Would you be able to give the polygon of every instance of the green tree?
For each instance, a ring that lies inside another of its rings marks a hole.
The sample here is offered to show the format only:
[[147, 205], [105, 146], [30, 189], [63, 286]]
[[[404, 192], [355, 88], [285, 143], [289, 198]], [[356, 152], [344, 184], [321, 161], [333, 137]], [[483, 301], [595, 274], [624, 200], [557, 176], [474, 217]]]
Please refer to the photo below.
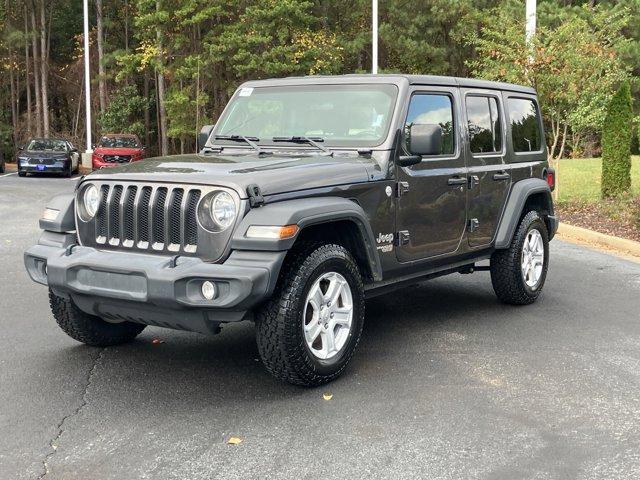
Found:
[[628, 82], [624, 82], [612, 99], [609, 105], [603, 129], [602, 138], [602, 194], [603, 198], [613, 197], [630, 190], [631, 184], [630, 170], [631, 166], [631, 148], [633, 115], [630, 87]]
[[628, 41], [619, 33], [629, 20], [627, 11], [620, 11], [615, 14], [603, 8], [589, 9], [585, 7], [563, 11], [563, 21], [559, 23], [550, 15], [550, 25], [541, 24], [531, 45], [525, 44], [524, 31], [524, 6], [511, 3], [506, 7], [496, 10], [493, 21], [482, 28], [479, 35], [471, 34], [466, 38], [477, 50], [477, 59], [468, 62], [476, 76], [493, 80], [532, 85], [537, 89], [544, 117], [550, 134], [547, 139], [550, 160], [561, 158], [564, 154], [569, 132], [573, 135], [574, 142], [578, 142], [581, 136], [590, 131], [599, 131], [606, 115], [606, 108], [615, 90], [615, 86], [628, 78], [629, 66], [624, 64], [618, 52]]
[[114, 93], [109, 104], [104, 113], [98, 117], [98, 122], [103, 134], [110, 133], [129, 133], [138, 135], [140, 138], [144, 138], [144, 124], [142, 120], [144, 117], [144, 110], [149, 107], [146, 99], [140, 96], [135, 86], [131, 85], [123, 87]]

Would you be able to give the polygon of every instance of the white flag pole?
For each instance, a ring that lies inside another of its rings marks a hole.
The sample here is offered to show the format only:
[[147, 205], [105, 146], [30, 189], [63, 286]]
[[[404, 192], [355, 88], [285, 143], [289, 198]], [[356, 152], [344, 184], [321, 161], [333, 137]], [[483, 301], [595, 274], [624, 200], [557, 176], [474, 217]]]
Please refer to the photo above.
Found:
[[91, 107], [90, 100], [91, 102], [90, 85], [90, 65], [89, 32], [89, 15], [88, 0], [84, 0], [84, 66], [85, 88], [85, 100], [86, 122], [86, 152], [89, 153], [92, 149], [92, 135], [91, 130], [92, 130]]
[[532, 42], [536, 32], [536, 14], [537, 0], [526, 0], [526, 30], [525, 35], [526, 43], [531, 52], [529, 59], [529, 63], [533, 63], [533, 49]]
[[372, 0], [372, 74], [378, 74], [378, 0]]

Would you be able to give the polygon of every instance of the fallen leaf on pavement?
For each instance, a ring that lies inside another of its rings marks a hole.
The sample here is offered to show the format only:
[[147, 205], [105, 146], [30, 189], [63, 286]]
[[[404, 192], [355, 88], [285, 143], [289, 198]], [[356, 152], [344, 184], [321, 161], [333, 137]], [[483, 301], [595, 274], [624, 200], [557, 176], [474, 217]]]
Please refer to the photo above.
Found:
[[327, 401], [331, 400], [333, 398], [333, 394], [330, 394], [327, 393], [323, 394], [323, 399]]
[[160, 344], [164, 343], [164, 340], [158, 339], [159, 338], [155, 338], [152, 340], [152, 344]]
[[241, 438], [237, 437], [230, 437], [227, 442], [227, 444], [232, 445], [237, 445], [241, 444], [243, 440]]

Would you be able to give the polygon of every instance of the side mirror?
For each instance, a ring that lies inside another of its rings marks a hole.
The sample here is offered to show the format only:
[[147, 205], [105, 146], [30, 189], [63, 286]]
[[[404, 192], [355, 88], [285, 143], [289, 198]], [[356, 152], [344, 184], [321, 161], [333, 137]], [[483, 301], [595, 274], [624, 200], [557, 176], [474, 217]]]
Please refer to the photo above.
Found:
[[201, 130], [197, 137], [197, 152], [200, 153], [206, 144], [209, 137], [215, 126], [216, 125], [204, 125]]
[[414, 155], [439, 155], [442, 150], [442, 128], [436, 124], [412, 124], [408, 136], [408, 148], [410, 153]]
[[24, 149], [24, 147], [25, 146], [22, 145], [18, 146], [18, 150], [21, 151], [25, 150]]
[[78, 151], [78, 149], [77, 148], [73, 148], [72, 147], [71, 152], [73, 152], [77, 153]]

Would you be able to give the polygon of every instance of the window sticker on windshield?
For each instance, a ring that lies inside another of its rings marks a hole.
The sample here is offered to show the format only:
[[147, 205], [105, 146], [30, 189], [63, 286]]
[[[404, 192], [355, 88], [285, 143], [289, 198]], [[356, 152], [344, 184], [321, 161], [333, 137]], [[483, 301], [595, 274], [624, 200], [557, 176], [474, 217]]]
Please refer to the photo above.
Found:
[[245, 87], [240, 90], [239, 96], [244, 97], [249, 96], [252, 94], [253, 90], [253, 88], [251, 88]]

